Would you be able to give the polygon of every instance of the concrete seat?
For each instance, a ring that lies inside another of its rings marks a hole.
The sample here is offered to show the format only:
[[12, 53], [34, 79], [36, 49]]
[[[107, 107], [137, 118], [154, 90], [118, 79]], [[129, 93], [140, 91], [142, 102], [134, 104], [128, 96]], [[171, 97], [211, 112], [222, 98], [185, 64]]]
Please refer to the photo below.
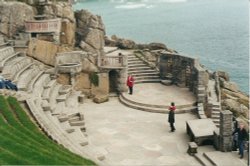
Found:
[[44, 85], [48, 84], [50, 80], [50, 75], [48, 74], [42, 74], [42, 77], [41, 75], [35, 83], [34, 82], [33, 89], [33, 94], [39, 97], [41, 97], [44, 90]]
[[15, 75], [13, 79], [14, 83], [15, 81], [16, 83], [19, 78], [21, 74], [34, 65], [34, 63], [30, 63], [26, 64], [27, 63], [23, 64], [21, 66], [21, 64], [16, 68], [19, 69], [17, 73]]
[[28, 88], [29, 83], [33, 81], [32, 80], [36, 78], [36, 76], [42, 71], [37, 67], [39, 66], [34, 66], [30, 68], [23, 72], [20, 76], [18, 80], [17, 85], [20, 91], [21, 90], [26, 91]]

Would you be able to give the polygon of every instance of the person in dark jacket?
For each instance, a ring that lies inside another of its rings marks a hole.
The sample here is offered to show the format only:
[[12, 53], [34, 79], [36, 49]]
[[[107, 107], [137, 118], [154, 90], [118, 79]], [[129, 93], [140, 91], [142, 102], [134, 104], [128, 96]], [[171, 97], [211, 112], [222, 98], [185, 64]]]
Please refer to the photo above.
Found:
[[174, 126], [175, 120], [175, 113], [176, 107], [174, 102], [172, 102], [170, 108], [169, 106], [169, 111], [168, 122], [170, 123], [171, 131], [172, 132], [174, 132], [176, 130]]
[[239, 128], [238, 128], [233, 132], [233, 136], [235, 133], [238, 133], [238, 141], [239, 153], [241, 160], [244, 156], [244, 145], [247, 138], [247, 134], [248, 134], [242, 123], [239, 124]]

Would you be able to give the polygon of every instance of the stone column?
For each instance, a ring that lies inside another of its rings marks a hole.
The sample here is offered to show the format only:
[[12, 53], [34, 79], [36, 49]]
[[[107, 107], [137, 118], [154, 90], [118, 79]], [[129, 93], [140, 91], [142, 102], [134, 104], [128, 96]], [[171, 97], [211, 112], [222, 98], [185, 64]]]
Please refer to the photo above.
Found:
[[232, 150], [232, 112], [228, 110], [224, 110], [226, 111], [221, 111], [220, 116], [220, 150], [224, 152], [228, 152]]
[[119, 76], [120, 75], [118, 82], [119, 82], [118, 89], [119, 87], [119, 92], [126, 92], [127, 90], [126, 80], [128, 75], [127, 72], [127, 67], [123, 69], [119, 72]]

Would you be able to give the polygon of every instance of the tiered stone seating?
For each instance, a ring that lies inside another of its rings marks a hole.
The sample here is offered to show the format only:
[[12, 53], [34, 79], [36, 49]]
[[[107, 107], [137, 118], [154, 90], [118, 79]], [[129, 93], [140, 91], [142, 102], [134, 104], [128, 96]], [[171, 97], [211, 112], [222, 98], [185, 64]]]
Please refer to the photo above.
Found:
[[42, 70], [36, 65], [34, 65], [32, 66], [23, 72], [20, 76], [17, 82], [18, 89], [21, 90], [25, 91], [28, 90], [29, 83], [33, 81], [32, 80], [37, 78], [37, 76], [41, 74]]
[[[84, 146], [88, 145], [88, 142], [84, 132], [86, 131], [83, 113], [79, 113], [78, 106], [78, 97], [81, 92], [73, 92], [72, 87], [59, 84], [56, 80], [51, 78], [51, 76], [48, 72], [48, 67], [32, 59], [25, 56], [15, 56], [6, 63], [2, 62], [10, 55], [14, 55], [13, 48], [8, 47], [5, 49], [0, 49], [0, 63], [3, 64], [3, 75], [6, 76], [14, 82], [16, 82], [18, 87], [21, 91], [17, 92], [20, 94], [24, 94], [25, 98], [24, 100], [40, 126], [47, 134], [47, 135], [60, 144], [72, 151], [82, 156], [89, 157], [89, 158], [103, 160], [105, 157], [90, 150], [92, 148], [88, 148], [87, 153], [85, 153], [86, 149]], [[13, 91], [4, 92], [7, 90], [1, 90], [1, 92], [14, 96], [18, 93], [15, 92], [9, 93]], [[91, 153], [91, 155], [87, 154]]]
[[16, 54], [13, 48], [13, 47], [7, 47], [0, 49], [0, 63], [1, 61], [0, 66], [1, 71], [3, 67], [7, 61], [15, 57], [21, 53], [17, 52]]

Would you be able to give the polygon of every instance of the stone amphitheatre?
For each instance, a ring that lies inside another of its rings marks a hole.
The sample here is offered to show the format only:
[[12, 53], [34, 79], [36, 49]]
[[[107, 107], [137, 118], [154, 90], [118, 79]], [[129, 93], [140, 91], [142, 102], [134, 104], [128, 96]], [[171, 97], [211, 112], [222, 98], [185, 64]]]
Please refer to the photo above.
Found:
[[[249, 97], [239, 90], [236, 84], [230, 81], [228, 74], [222, 71], [212, 72], [199, 63], [198, 59], [182, 55], [160, 43], [138, 44], [130, 40], [120, 38], [116, 36], [109, 37], [105, 36], [105, 27], [102, 21], [101, 17], [84, 10], [74, 12], [71, 5], [65, 2], [53, 2], [45, 1], [13, 2], [1, 1], [0, 22], [0, 75], [16, 84], [19, 90], [15, 91], [4, 89], [0, 91], [2, 97], [11, 100], [7, 96], [16, 98], [29, 117], [32, 123], [56, 144], [60, 145], [76, 155], [89, 159], [98, 165], [247, 165], [248, 159], [248, 153], [246, 149], [244, 159], [239, 159], [236, 151], [232, 152], [232, 120], [233, 116], [248, 126], [248, 103]], [[168, 109], [170, 102], [175, 102], [177, 106], [176, 115], [176, 132], [170, 134], [167, 120]], [[135, 78], [134, 95], [128, 95], [126, 84], [127, 76], [132, 74]], [[10, 122], [5, 112], [0, 106], [2, 122]], [[20, 15], [15, 15], [12, 11], [16, 11]], [[1, 163], [7, 163], [2, 158]], [[78, 157], [75, 161], [82, 161]], [[8, 150], [1, 146], [0, 149]], [[82, 163], [90, 165], [94, 163]], [[15, 165], [22, 163], [11, 163]], [[122, 52], [122, 56], [117, 55]], [[42, 163], [48, 165], [52, 163]]]

